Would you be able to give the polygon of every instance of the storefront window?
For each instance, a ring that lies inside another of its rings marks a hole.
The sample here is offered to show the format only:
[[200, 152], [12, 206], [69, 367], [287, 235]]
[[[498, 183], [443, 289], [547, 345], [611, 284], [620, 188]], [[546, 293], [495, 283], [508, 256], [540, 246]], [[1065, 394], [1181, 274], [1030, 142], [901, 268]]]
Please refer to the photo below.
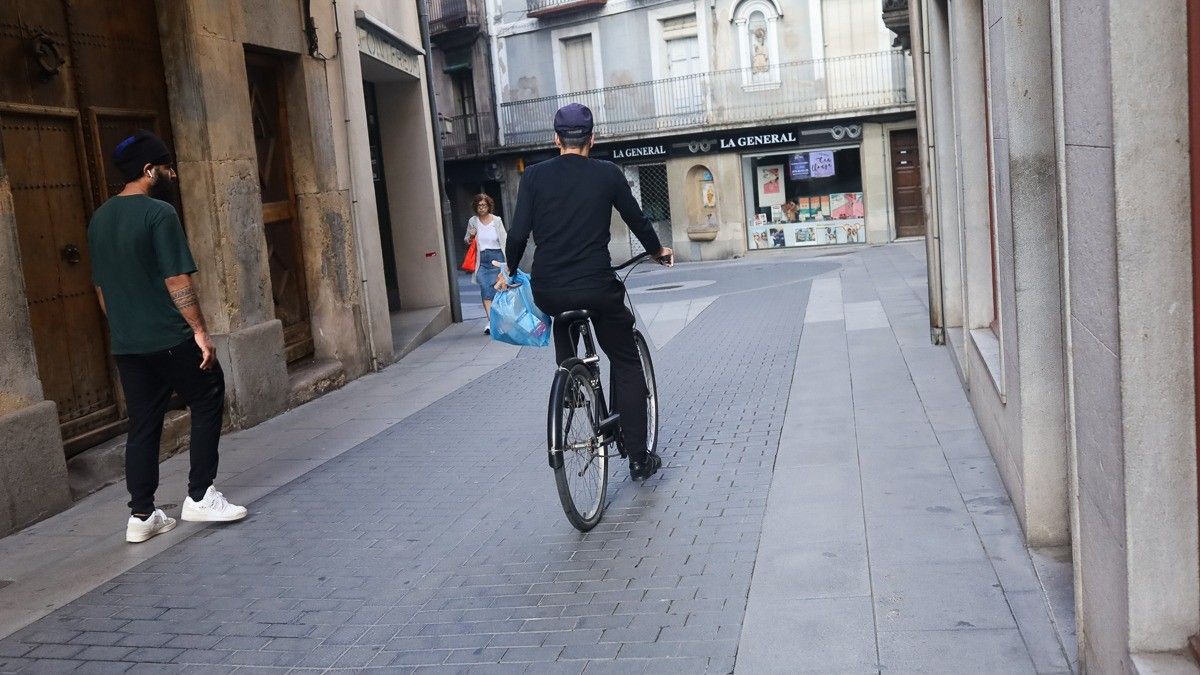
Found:
[[752, 158], [748, 161], [753, 193], [747, 201], [753, 206], [749, 214], [748, 245], [750, 249], [762, 249], [854, 243], [864, 243], [866, 239], [860, 154], [858, 146], [852, 148], [805, 150]]

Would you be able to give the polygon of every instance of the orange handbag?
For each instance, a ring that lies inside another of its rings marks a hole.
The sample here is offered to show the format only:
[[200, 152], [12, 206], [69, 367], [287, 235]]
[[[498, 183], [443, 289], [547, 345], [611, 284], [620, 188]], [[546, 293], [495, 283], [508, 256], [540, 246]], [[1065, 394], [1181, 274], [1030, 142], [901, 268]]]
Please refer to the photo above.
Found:
[[463, 271], [470, 272], [475, 272], [477, 265], [477, 247], [476, 238], [472, 237], [464, 258], [460, 266]]

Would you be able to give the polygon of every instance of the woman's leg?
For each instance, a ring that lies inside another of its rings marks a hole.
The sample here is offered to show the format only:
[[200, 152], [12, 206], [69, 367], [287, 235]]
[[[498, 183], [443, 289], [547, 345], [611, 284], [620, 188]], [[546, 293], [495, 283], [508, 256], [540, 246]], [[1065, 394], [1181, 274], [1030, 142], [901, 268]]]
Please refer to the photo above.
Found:
[[484, 299], [482, 302], [485, 312], [485, 316], [490, 316], [490, 307], [493, 301]]

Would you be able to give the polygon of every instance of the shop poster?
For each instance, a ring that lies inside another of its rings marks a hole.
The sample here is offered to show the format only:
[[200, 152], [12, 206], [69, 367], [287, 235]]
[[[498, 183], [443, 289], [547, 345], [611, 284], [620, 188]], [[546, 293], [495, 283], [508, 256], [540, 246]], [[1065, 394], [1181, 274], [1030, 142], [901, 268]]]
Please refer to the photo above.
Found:
[[789, 173], [791, 180], [797, 181], [810, 179], [810, 174], [809, 161], [807, 153], [795, 153], [789, 157]]
[[837, 193], [830, 195], [830, 206], [831, 210], [830, 217], [834, 219], [861, 218], [865, 217], [863, 202], [861, 192], [853, 192], [851, 193]]
[[754, 225], [749, 228], [750, 232], [750, 249], [755, 250], [771, 248], [769, 227], [761, 225]]
[[787, 246], [813, 246], [858, 243], [865, 243], [865, 232], [864, 221], [856, 220], [852, 221], [822, 222], [791, 225], [786, 240]]
[[785, 201], [784, 182], [784, 164], [777, 165], [761, 166], [757, 168], [757, 177], [758, 207], [763, 208], [771, 206], [782, 206]]
[[835, 173], [834, 155], [833, 151], [824, 150], [826, 151], [815, 151], [808, 153], [809, 170], [812, 178], [824, 178], [833, 177]]

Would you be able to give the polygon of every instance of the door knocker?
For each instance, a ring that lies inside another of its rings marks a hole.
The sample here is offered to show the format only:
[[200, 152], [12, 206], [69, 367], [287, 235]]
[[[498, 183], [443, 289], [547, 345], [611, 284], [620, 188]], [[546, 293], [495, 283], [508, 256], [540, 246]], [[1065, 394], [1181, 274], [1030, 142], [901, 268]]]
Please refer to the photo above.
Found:
[[34, 60], [41, 72], [42, 79], [48, 80], [59, 74], [61, 67], [67, 63], [59, 47], [45, 31], [39, 31], [31, 40], [31, 47]]

